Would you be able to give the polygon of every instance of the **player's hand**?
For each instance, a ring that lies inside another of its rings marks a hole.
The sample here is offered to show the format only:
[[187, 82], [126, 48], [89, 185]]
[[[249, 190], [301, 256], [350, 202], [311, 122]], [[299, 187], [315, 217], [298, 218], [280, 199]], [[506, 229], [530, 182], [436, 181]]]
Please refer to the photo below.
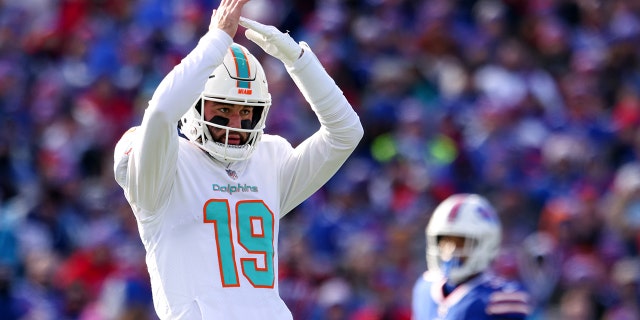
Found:
[[303, 54], [303, 49], [293, 39], [288, 33], [283, 33], [273, 26], [265, 25], [244, 17], [240, 17], [240, 25], [246, 28], [245, 35], [248, 39], [252, 41], [262, 48], [265, 52], [282, 61], [287, 65], [291, 65]]
[[217, 28], [223, 30], [233, 38], [236, 34], [242, 9], [249, 0], [222, 0], [218, 8], [213, 10], [209, 27], [209, 30], [213, 30]]

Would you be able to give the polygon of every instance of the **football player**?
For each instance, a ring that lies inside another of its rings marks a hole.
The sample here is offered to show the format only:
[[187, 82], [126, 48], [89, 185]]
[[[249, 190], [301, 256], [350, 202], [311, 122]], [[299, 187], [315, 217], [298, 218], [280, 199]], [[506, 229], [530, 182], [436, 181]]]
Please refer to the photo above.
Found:
[[426, 254], [428, 270], [417, 281], [413, 289], [412, 306], [412, 320], [525, 319], [530, 312], [529, 295], [519, 283], [502, 279], [488, 272], [490, 264], [499, 252], [501, 241], [501, 225], [494, 209], [485, 198], [475, 194], [456, 194], [446, 199], [435, 209], [426, 229]]
[[278, 293], [278, 240], [279, 220], [316, 191], [334, 174], [355, 149], [363, 134], [363, 129], [356, 113], [305, 42], [297, 43], [288, 35], [271, 26], [243, 18], [241, 23], [247, 28], [245, 35], [268, 53], [280, 60], [322, 124], [317, 132], [295, 148], [282, 137], [262, 133], [271, 107], [271, 98], [263, 69], [258, 60], [244, 47], [232, 42], [239, 24], [242, 7], [249, 0], [223, 0], [213, 14], [209, 30], [190, 53], [165, 77], [153, 94], [140, 125], [123, 135], [115, 150], [115, 176], [133, 210], [146, 252], [146, 261], [151, 280], [155, 310], [161, 319], [292, 319], [292, 315]]

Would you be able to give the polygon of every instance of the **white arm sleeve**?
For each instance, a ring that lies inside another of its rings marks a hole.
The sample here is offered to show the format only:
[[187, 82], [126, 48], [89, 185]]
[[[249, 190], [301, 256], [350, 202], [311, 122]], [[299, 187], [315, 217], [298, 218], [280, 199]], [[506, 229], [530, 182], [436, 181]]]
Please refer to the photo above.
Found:
[[231, 37], [221, 30], [217, 29], [206, 33], [200, 40], [198, 44], [162, 81], [154, 93], [145, 112], [138, 134], [138, 138], [133, 144], [132, 156], [128, 167], [127, 188], [126, 192], [132, 205], [143, 219], [147, 217], [164, 204], [175, 176], [178, 153], [178, 144], [177, 123], [181, 117], [194, 103], [200, 95], [209, 76], [216, 67], [222, 63], [226, 51], [232, 42]]
[[282, 172], [283, 189], [285, 193], [283, 198], [282, 215], [287, 213], [315, 192], [333, 176], [357, 146], [363, 135], [363, 129], [358, 116], [334, 81], [325, 70], [315, 55], [306, 43], [300, 42], [305, 53], [292, 65], [286, 67], [289, 74], [317, 116], [321, 125], [320, 129], [297, 147], [285, 163]]

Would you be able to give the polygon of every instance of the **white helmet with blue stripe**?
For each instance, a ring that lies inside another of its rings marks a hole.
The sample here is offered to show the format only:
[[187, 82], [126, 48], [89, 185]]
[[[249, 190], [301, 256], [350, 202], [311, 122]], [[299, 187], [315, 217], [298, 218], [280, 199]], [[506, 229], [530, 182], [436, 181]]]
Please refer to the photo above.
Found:
[[[475, 194], [455, 194], [444, 200], [434, 211], [426, 229], [427, 247], [426, 251], [428, 270], [441, 273], [449, 283], [456, 285], [475, 274], [483, 272], [498, 255], [502, 238], [500, 221], [492, 205], [482, 196]], [[439, 243], [443, 236], [450, 236], [464, 238], [464, 243], [459, 247], [444, 246]]]
[[[265, 74], [261, 64], [244, 46], [235, 43], [230, 46], [222, 64], [217, 67], [210, 76], [200, 97], [181, 119], [179, 126], [182, 133], [191, 141], [217, 159], [224, 162], [241, 161], [249, 158], [262, 136], [268, 112], [271, 105], [271, 99]], [[236, 105], [254, 106], [253, 118], [248, 128], [233, 128], [222, 124], [210, 122], [211, 119], [204, 119], [204, 113], [202, 109], [205, 100]], [[249, 132], [249, 138], [245, 144], [239, 145], [229, 144], [228, 139], [229, 131]], [[225, 141], [221, 142], [214, 141], [207, 126], [226, 129]]]

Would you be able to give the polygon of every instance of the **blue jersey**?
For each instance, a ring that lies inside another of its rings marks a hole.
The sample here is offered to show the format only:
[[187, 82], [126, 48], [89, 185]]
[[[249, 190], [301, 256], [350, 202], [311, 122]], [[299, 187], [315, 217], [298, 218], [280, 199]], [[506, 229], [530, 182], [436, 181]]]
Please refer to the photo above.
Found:
[[413, 289], [412, 308], [412, 320], [473, 320], [496, 319], [525, 319], [530, 312], [529, 296], [520, 284], [485, 274], [479, 276], [458, 286], [446, 297], [443, 292], [445, 281], [440, 275], [426, 271], [417, 281]]

